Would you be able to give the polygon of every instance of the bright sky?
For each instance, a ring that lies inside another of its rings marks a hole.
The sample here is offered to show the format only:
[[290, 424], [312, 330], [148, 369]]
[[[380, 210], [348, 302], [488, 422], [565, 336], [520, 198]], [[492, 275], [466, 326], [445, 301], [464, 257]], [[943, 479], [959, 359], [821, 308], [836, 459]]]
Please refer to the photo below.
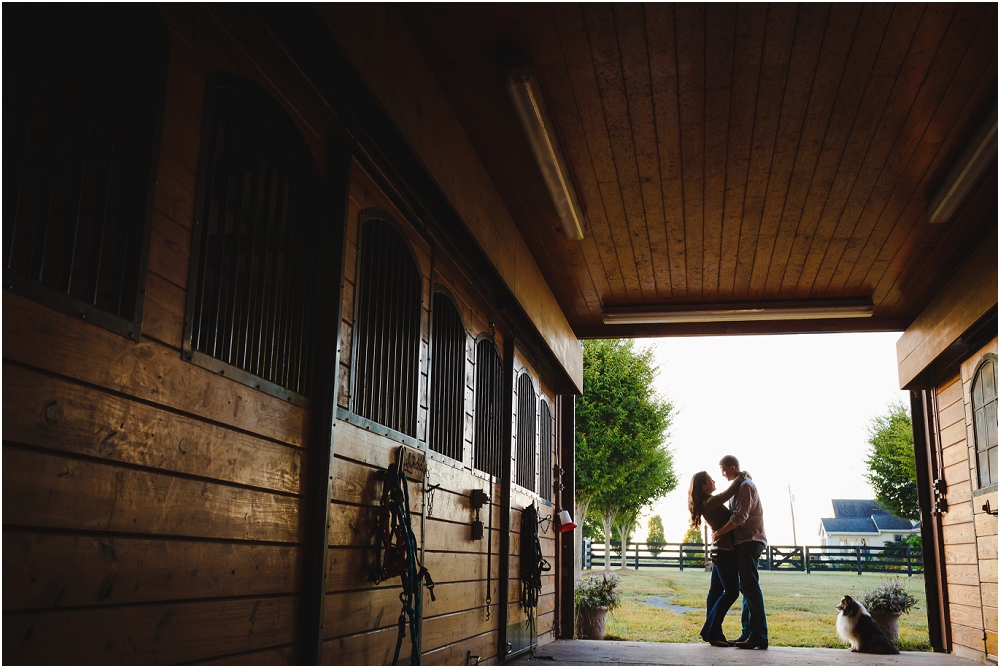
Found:
[[636, 348], [652, 347], [659, 369], [656, 389], [674, 403], [676, 411], [668, 439], [679, 481], [677, 488], [640, 519], [633, 540], [645, 541], [648, 517], [656, 513], [662, 517], [667, 542], [680, 542], [687, 528], [686, 498], [692, 474], [706, 469], [722, 490], [726, 485], [717, 464], [724, 454], [734, 454], [757, 483], [765, 513], [765, 531], [771, 545], [793, 545], [789, 489], [793, 495], [797, 545], [818, 545], [819, 518], [830, 516], [832, 498], [875, 498], [864, 478], [868, 423], [896, 399], [909, 406], [908, 393], [898, 390], [895, 344], [900, 333], [878, 333], [678, 338], [637, 340]]

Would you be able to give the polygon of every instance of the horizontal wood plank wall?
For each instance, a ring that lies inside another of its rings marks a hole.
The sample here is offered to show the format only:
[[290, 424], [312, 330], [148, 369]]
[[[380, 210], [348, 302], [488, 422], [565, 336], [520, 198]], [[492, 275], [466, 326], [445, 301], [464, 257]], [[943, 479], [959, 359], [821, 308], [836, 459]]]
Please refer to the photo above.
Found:
[[939, 380], [936, 387], [944, 474], [947, 487], [948, 512], [942, 516], [946, 577], [953, 652], [958, 655], [980, 661], [985, 659], [984, 651], [981, 598], [975, 528], [973, 514], [962, 378], [956, 373], [949, 377]]
[[[492, 332], [499, 351], [503, 351], [504, 324], [495, 322], [495, 310], [431, 234], [420, 226], [401, 198], [385, 191], [386, 182], [356, 161], [352, 169], [346, 250], [338, 406], [350, 410], [352, 349], [358, 260], [359, 218], [364, 210], [375, 207], [391, 215], [403, 230], [415, 252], [422, 279], [421, 368], [418, 415], [418, 439], [423, 447], [428, 419], [427, 380], [431, 294], [435, 286], [443, 286], [454, 300], [466, 331], [463, 453], [459, 461], [428, 451], [427, 493], [411, 482], [410, 493], [415, 535], [422, 547], [424, 563], [435, 582], [435, 601], [424, 595], [422, 643], [423, 661], [429, 664], [467, 664], [471, 656], [483, 663], [495, 663], [499, 610], [500, 487], [473, 469], [473, 429], [475, 417], [475, 339]], [[374, 548], [382, 486], [382, 472], [395, 458], [399, 442], [341, 419], [337, 431], [327, 573], [327, 617], [324, 630], [323, 663], [345, 665], [391, 662], [397, 638], [401, 585], [398, 578], [376, 585], [369, 579], [376, 566]], [[487, 558], [488, 540], [472, 541], [470, 525], [476, 514], [469, 505], [472, 489], [484, 489], [491, 498], [490, 508], [481, 510], [481, 518], [492, 537], [492, 556]], [[555, 582], [554, 574], [547, 576], [539, 611], [539, 632], [543, 641], [552, 637]], [[554, 562], [554, 529], [550, 527], [542, 542], [545, 557]], [[514, 508], [521, 509], [538, 496], [523, 492], [515, 495]], [[510, 601], [517, 601], [518, 564], [513, 559]], [[551, 382], [534, 374], [535, 385], [552, 400]], [[519, 511], [513, 516], [512, 554], [518, 551]], [[400, 654], [404, 661], [410, 652], [407, 637]], [[509, 604], [512, 619], [520, 603]], [[491, 605], [487, 615], [487, 586]]]
[[258, 83], [288, 111], [322, 168], [326, 139], [340, 131], [332, 114], [251, 14], [222, 7], [163, 6], [170, 48], [142, 340], [139, 344], [11, 294], [4, 292], [3, 413], [4, 663], [295, 663], [298, 657], [302, 503], [312, 424], [309, 412], [181, 360], [180, 351], [185, 312], [206, 77], [211, 71], [237, 74]]
[[[974, 493], [968, 512], [974, 524], [978, 570], [977, 583], [980, 587], [982, 608], [975, 610], [985, 637], [985, 654], [995, 660], [997, 656], [998, 629], [997, 584], [998, 563], [997, 558], [997, 517], [986, 512], [986, 503], [995, 512], [998, 505], [998, 494], [995, 488], [990, 493]], [[995, 337], [991, 342], [971, 355], [961, 366], [964, 412], [963, 416], [967, 435], [967, 460], [969, 464], [970, 487], [974, 490], [978, 488], [977, 458], [972, 407], [971, 388], [977, 368], [987, 354], [996, 355], [998, 350], [997, 341]]]

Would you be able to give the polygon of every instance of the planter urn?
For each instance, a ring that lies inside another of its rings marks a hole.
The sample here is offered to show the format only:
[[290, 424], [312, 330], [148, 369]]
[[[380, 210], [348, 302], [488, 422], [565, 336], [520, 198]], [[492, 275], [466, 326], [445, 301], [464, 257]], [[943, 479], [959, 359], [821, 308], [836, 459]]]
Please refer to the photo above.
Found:
[[888, 638], [894, 642], [898, 641], [899, 635], [899, 620], [901, 613], [896, 612], [874, 611], [869, 611], [873, 620], [880, 629], [885, 633]]
[[579, 634], [582, 639], [603, 640], [605, 635], [606, 622], [606, 618], [609, 608], [605, 606], [595, 606], [591, 607], [581, 607], [579, 611]]

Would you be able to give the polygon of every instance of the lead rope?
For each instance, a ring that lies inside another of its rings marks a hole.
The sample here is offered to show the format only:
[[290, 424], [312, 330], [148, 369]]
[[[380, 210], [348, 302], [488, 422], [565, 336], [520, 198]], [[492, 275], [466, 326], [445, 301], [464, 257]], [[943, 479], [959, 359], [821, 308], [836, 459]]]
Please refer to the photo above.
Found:
[[410, 629], [411, 647], [410, 665], [421, 665], [420, 644], [422, 613], [422, 583], [427, 586], [432, 600], [436, 600], [433, 592], [434, 584], [428, 571], [421, 565], [417, 555], [416, 539], [413, 532], [407, 481], [402, 468], [403, 448], [400, 448], [396, 462], [389, 465], [382, 493], [382, 519], [376, 547], [379, 571], [373, 578], [376, 584], [397, 576], [401, 577], [403, 588], [400, 597], [402, 608], [398, 621], [398, 632], [393, 661], [393, 665], [397, 665], [407, 625]]
[[536, 507], [533, 503], [522, 511], [521, 522], [521, 545], [520, 564], [521, 594], [520, 601], [526, 612], [529, 625], [529, 647], [533, 657], [535, 639], [537, 634], [535, 609], [537, 605], [542, 585], [541, 581], [542, 573], [549, 571], [552, 566], [543, 558], [538, 532], [539, 521]]

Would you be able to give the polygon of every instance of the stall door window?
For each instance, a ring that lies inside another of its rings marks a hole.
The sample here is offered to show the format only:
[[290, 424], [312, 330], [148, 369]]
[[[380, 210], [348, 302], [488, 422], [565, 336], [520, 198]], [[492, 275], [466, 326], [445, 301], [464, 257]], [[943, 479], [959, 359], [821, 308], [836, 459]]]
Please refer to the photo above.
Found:
[[991, 355], [978, 368], [972, 384], [972, 399], [973, 417], [977, 456], [978, 479], [980, 488], [996, 484], [998, 480], [997, 461], [998, 450], [997, 381], [997, 359]]

